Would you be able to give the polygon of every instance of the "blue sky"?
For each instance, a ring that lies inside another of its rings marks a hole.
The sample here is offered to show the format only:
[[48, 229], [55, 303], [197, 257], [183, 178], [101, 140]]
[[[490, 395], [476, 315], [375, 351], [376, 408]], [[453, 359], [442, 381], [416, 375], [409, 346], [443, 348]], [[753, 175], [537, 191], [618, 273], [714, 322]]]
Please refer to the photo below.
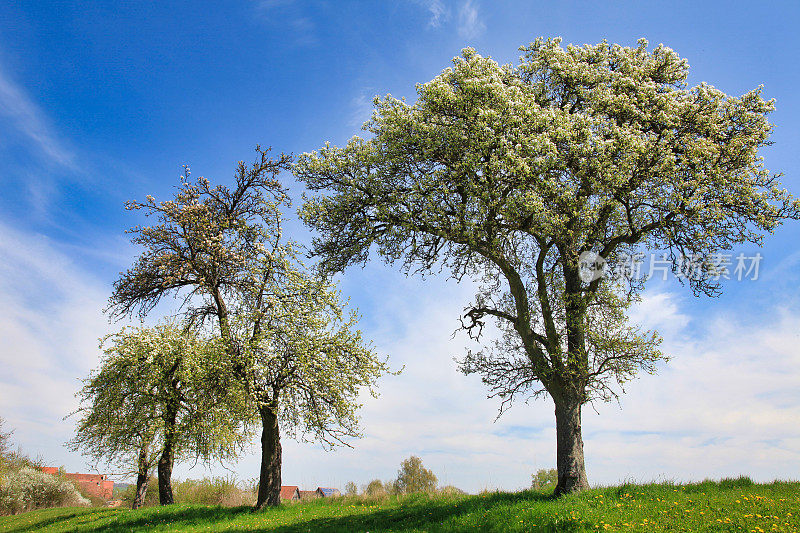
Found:
[[[25, 451], [74, 470], [86, 468], [83, 460], [60, 446], [70, 435], [72, 422], [60, 420], [73, 406], [77, 380], [97, 363], [96, 339], [113, 328], [100, 313], [117, 273], [128, 267], [136, 252], [122, 232], [139, 220], [122, 208], [124, 200], [169, 196], [184, 163], [213, 180], [230, 181], [236, 160], [252, 158], [255, 143], [297, 154], [349, 139], [369, 115], [372, 96], [387, 93], [414, 100], [414, 85], [432, 79], [466, 45], [503, 63], [517, 60], [517, 47], [541, 36], [561, 36], [567, 43], [615, 42], [632, 46], [640, 36], [671, 47], [690, 61], [692, 85], [704, 80], [733, 95], [763, 84], [766, 97], [776, 98], [774, 145], [763, 151], [768, 169], [785, 174], [783, 182], [790, 191], [800, 192], [800, 110], [797, 26], [800, 10], [795, 3], [695, 2], [648, 3], [467, 1], [327, 2], [268, 0], [259, 2], [181, 3], [4, 3], [0, 8], [0, 296], [0, 414], [16, 429], [15, 440]], [[767, 239], [759, 281], [728, 283], [720, 299], [697, 299], [673, 281], [651, 285], [636, 317], [661, 329], [673, 360], [657, 377], [646, 377], [631, 386], [621, 403], [586, 409], [584, 426], [590, 482], [611, 483], [627, 477], [691, 479], [745, 473], [761, 479], [800, 476], [800, 433], [795, 422], [800, 414], [798, 334], [798, 225], [790, 222]], [[487, 487], [517, 488], [529, 483], [529, 473], [554, 462], [552, 406], [546, 400], [518, 406], [494, 424], [495, 407], [478, 381], [456, 374], [452, 359], [469, 343], [451, 334], [471, 289], [439, 278], [408, 279], [378, 261], [344, 275], [341, 286], [363, 313], [364, 333], [406, 373], [386, 380], [382, 399], [365, 403], [365, 438], [350, 449], [328, 454], [309, 444], [286, 444], [284, 480], [311, 486], [392, 477], [401, 459], [415, 452], [444, 479], [471, 491]], [[256, 458], [252, 454], [233, 467], [244, 478], [256, 476]], [[297, 240], [310, 238], [304, 227], [292, 222], [290, 229]], [[179, 476], [204, 474], [183, 466]]]

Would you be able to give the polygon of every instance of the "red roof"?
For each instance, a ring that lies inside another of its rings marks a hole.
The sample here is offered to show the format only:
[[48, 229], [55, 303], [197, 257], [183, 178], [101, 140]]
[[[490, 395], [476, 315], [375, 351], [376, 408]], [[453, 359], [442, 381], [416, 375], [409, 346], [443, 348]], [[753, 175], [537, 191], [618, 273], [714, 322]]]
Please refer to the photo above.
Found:
[[288, 499], [290, 500], [295, 498], [299, 498], [299, 486], [281, 486], [280, 497], [282, 499]]

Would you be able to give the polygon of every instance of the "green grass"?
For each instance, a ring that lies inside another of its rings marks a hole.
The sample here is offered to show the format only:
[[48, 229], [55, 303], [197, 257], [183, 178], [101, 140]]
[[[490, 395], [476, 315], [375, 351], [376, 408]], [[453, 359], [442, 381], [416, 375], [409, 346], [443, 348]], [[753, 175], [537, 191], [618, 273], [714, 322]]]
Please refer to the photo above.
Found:
[[18, 532], [35, 531], [105, 532], [111, 531], [273, 531], [282, 533], [317, 532], [390, 532], [542, 531], [559, 532], [619, 531], [664, 532], [800, 532], [800, 483], [781, 482], [754, 484], [747, 478], [685, 485], [655, 484], [598, 488], [558, 499], [541, 492], [489, 493], [473, 496], [434, 496], [418, 495], [380, 500], [349, 498], [319, 500], [257, 512], [245, 507], [229, 508], [188, 505], [146, 508], [141, 510], [68, 508], [42, 510], [9, 517], [0, 517], [0, 531]]

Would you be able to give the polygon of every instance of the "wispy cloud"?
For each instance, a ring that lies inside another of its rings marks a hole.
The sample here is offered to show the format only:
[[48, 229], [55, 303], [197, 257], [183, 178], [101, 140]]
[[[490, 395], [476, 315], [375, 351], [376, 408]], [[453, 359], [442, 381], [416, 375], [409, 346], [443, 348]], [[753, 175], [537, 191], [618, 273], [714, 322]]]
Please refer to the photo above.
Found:
[[280, 8], [295, 4], [295, 0], [260, 0], [255, 4], [257, 4], [257, 8], [265, 12], [278, 8]]
[[[800, 417], [800, 351], [795, 347], [800, 324], [798, 314], [776, 308], [764, 322], [747, 321], [719, 314], [707, 316], [699, 327], [674, 293], [650, 292], [633, 313], [634, 319], [664, 334], [664, 351], [675, 358], [655, 376], [645, 376], [627, 386], [620, 410], [614, 403], [584, 409], [584, 436], [588, 470], [592, 483], [613, 483], [625, 478], [693, 480], [744, 473], [761, 480], [800, 477], [800, 454], [800, 431], [793, 422]], [[410, 279], [379, 266], [369, 266], [344, 278], [342, 292], [355, 295], [370, 311], [361, 328], [396, 368], [406, 365], [402, 375], [383, 379], [380, 398], [364, 398], [363, 418], [364, 438], [353, 442], [354, 448], [325, 453], [318, 446], [284, 440], [284, 480], [309, 486], [392, 478], [401, 459], [418, 454], [442, 481], [472, 491], [495, 487], [513, 489], [528, 485], [530, 472], [555, 465], [555, 436], [551, 401], [546, 400], [517, 405], [495, 423], [497, 401], [485, 399], [486, 389], [477, 377], [459, 375], [452, 359], [475, 345], [462, 335], [451, 337], [463, 304], [471, 299], [470, 285]], [[0, 412], [16, 430], [15, 439], [26, 452], [75, 469], [85, 468], [82, 458], [67, 453], [60, 445], [72, 435], [72, 422], [60, 419], [75, 406], [74, 393], [82, 376], [98, 361], [97, 338], [111, 328], [100, 312], [108, 292], [106, 284], [77, 268], [63, 251], [45, 238], [0, 224], [0, 369]], [[258, 475], [257, 454], [251, 454], [233, 467], [242, 479]], [[186, 464], [178, 466], [177, 476], [200, 475]], [[688, 328], [700, 333], [689, 337]]]
[[71, 169], [75, 168], [75, 156], [53, 132], [45, 115], [42, 111], [30, 98], [23, 89], [10, 78], [0, 66], [0, 114], [6, 118], [14, 130], [32, 142], [44, 157], [50, 162]]
[[[675, 294], [661, 293], [648, 295], [641, 310], [652, 319], [648, 325], [657, 325], [664, 337], [663, 351], [675, 358], [657, 375], [631, 383], [621, 401], [622, 411], [612, 404], [598, 407], [600, 417], [587, 410], [584, 416], [585, 439], [590, 466], [610, 482], [626, 478], [645, 480], [660, 478], [686, 480], [733, 475], [744, 473], [763, 481], [776, 478], [791, 479], [800, 477], [800, 469], [786, 467], [800, 462], [800, 432], [792, 421], [800, 417], [800, 399], [796, 387], [800, 374], [800, 354], [796, 340], [800, 321], [796, 314], [780, 308], [771, 310], [768, 316], [756, 321], [719, 313], [691, 318], [680, 311]], [[685, 335], [685, 329], [692, 326], [693, 336]]]
[[283, 25], [293, 33], [292, 44], [301, 46], [317, 44], [316, 28], [314, 22], [304, 11], [301, 5], [294, 0], [259, 0], [255, 5], [257, 15], [263, 20], [274, 25]]
[[[620, 410], [615, 403], [596, 405], [599, 416], [587, 405], [583, 422], [588, 472], [593, 483], [613, 483], [625, 478], [692, 480], [745, 473], [761, 480], [800, 477], [800, 454], [800, 431], [793, 422], [800, 417], [800, 398], [795, 387], [800, 380], [800, 353], [796, 346], [800, 315], [776, 308], [763, 323], [712, 314], [699, 327], [674, 293], [648, 293], [633, 315], [647, 327], [657, 327], [665, 337], [664, 350], [675, 358], [655, 376], [646, 376], [627, 385]], [[513, 489], [528, 485], [531, 471], [555, 465], [555, 440], [552, 404], [548, 399], [515, 406], [494, 423], [498, 401], [486, 399], [486, 388], [477, 377], [458, 374], [453, 359], [475, 344], [462, 335], [451, 337], [463, 304], [471, 299], [472, 286], [433, 279], [424, 282], [375, 265], [346, 276], [341, 289], [361, 301], [366, 312], [361, 328], [396, 369], [405, 364], [403, 374], [382, 380], [380, 398], [364, 398], [362, 417], [365, 438], [353, 442], [354, 448], [325, 453], [319, 446], [284, 440], [284, 480], [309, 486], [392, 478], [401, 459], [415, 453], [445, 482], [472, 491], [495, 487]], [[97, 361], [96, 339], [110, 328], [100, 312], [109, 287], [72, 265], [65, 253], [44, 238], [0, 225], [0, 339], [0, 411], [17, 430], [15, 437], [24, 450], [71, 468], [85, 467], [81, 458], [66, 453], [60, 445], [72, 435], [72, 424], [60, 418], [73, 407], [78, 381]], [[252, 453], [233, 467], [241, 478], [256, 477], [259, 457]], [[179, 477], [200, 475], [185, 463], [176, 470]]]
[[84, 466], [81, 458], [68, 455], [61, 445], [72, 435], [72, 422], [61, 421], [76, 405], [73, 395], [79, 386], [79, 381], [98, 360], [97, 339], [111, 328], [101, 313], [107, 296], [107, 288], [100, 282], [79, 269], [44, 236], [16, 230], [0, 222], [0, 302], [0, 336], [3, 340], [0, 350], [0, 413], [15, 430], [14, 438], [24, 451], [54, 464], [70, 464], [74, 469]]
[[365, 122], [371, 118], [374, 107], [373, 100], [374, 96], [374, 92], [366, 88], [360, 91], [358, 95], [353, 98], [351, 102], [351, 108], [352, 110], [349, 125], [355, 127], [361, 128]]
[[[655, 376], [646, 375], [627, 385], [621, 408], [615, 403], [595, 405], [599, 415], [586, 405], [583, 422], [588, 472], [592, 483], [611, 484], [627, 478], [641, 480], [668, 479], [689, 480], [747, 474], [755, 479], [798, 478], [800, 459], [800, 431], [792, 421], [800, 417], [800, 399], [795, 385], [800, 379], [800, 353], [795, 346], [800, 317], [775, 309], [771, 321], [756, 323], [709, 317], [693, 339], [686, 334], [692, 320], [676, 293], [647, 293], [633, 317], [650, 327], [658, 327], [665, 337], [664, 350], [675, 358]], [[375, 478], [392, 479], [402, 458], [418, 454], [442, 481], [470, 491], [497, 487], [511, 490], [529, 485], [532, 471], [555, 466], [555, 437], [552, 401], [540, 400], [516, 405], [494, 423], [498, 401], [486, 399], [486, 388], [477, 377], [459, 375], [452, 359], [475, 345], [460, 335], [450, 338], [463, 304], [472, 296], [469, 285], [405, 279], [401, 274], [380, 272], [381, 267], [370, 267], [347, 276], [342, 290], [347, 294], [358, 292], [359, 301], [375, 301], [362, 328], [366, 336], [376, 340], [379, 351], [390, 356], [392, 366], [406, 365], [403, 374], [382, 380], [379, 399], [365, 398], [362, 414], [365, 437], [352, 443], [355, 448], [326, 452], [313, 445], [284, 441], [284, 479], [310, 486], [324, 482], [340, 486], [350, 479], [360, 484]], [[256, 456], [249, 456], [236, 467], [242, 477], [254, 477], [259, 469]]]
[[477, 5], [473, 4], [472, 0], [466, 0], [461, 6], [458, 13], [458, 33], [463, 38], [475, 38], [479, 36], [485, 31], [486, 27], [484, 23], [481, 19]]
[[427, 9], [430, 17], [428, 21], [428, 26], [435, 28], [439, 27], [450, 18], [450, 11], [441, 0], [413, 0], [414, 3]]

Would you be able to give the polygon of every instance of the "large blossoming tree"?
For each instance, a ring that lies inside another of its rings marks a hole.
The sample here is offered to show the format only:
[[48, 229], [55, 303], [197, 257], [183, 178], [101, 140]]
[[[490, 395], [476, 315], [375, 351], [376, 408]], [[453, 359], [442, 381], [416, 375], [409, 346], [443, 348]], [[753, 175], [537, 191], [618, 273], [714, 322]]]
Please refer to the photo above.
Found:
[[642, 288], [641, 279], [582, 275], [580, 259], [588, 253], [600, 254], [616, 272], [635, 251], [664, 250], [677, 271], [683, 257], [692, 257], [700, 273], [687, 281], [695, 293], [715, 294], [719, 289], [719, 253], [743, 242], [758, 243], [786, 218], [798, 218], [798, 204], [763, 166], [758, 150], [768, 143], [773, 102], [762, 99], [760, 87], [736, 98], [709, 85], [687, 86], [688, 63], [667, 46], [649, 50], [643, 39], [636, 48], [607, 44], [562, 47], [559, 39], [540, 40], [524, 47], [519, 65], [501, 65], [468, 49], [435, 79], [417, 87], [418, 99], [413, 105], [391, 97], [376, 100], [376, 111], [365, 127], [370, 136], [301, 156], [294, 172], [311, 190], [320, 192], [303, 205], [302, 218], [319, 233], [313, 248], [332, 272], [366, 261], [371, 250], [409, 269], [424, 271], [449, 267], [454, 277], [472, 276], [483, 284], [461, 321], [476, 338], [486, 318], [495, 319], [505, 335], [478, 353], [468, 353], [461, 363], [464, 373], [478, 373], [505, 407], [518, 396], [549, 394], [556, 407], [558, 494], [587, 488], [581, 425], [581, 407], [592, 400], [611, 398], [638, 370], [653, 371], [660, 357], [658, 335], [628, 322], [626, 311]]

